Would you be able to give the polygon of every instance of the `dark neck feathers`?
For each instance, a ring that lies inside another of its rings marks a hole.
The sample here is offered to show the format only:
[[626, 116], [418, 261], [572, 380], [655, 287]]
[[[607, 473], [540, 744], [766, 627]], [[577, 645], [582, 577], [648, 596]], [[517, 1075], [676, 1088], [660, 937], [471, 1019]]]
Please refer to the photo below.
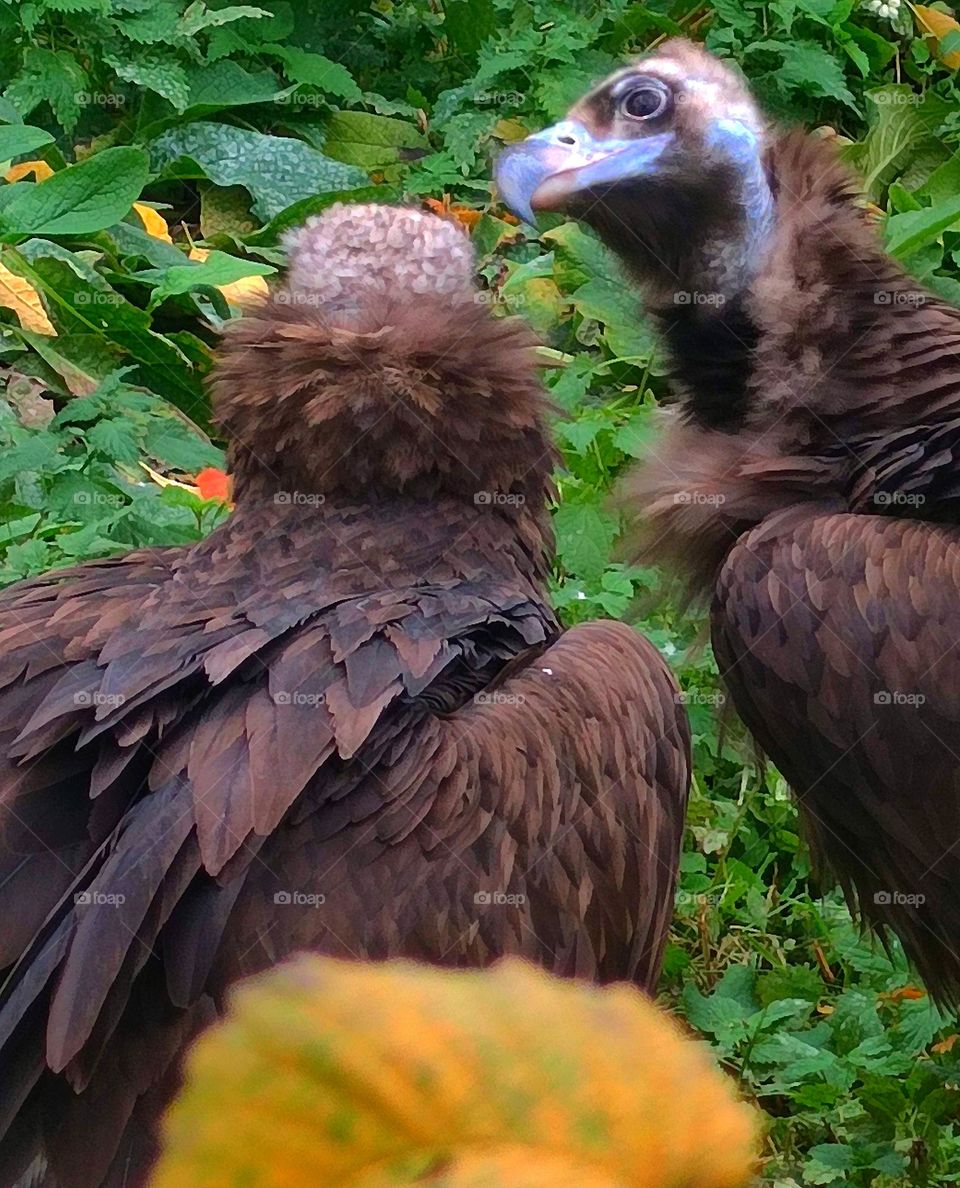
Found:
[[[669, 413], [654, 458], [639, 466], [624, 486], [623, 501], [635, 529], [634, 554], [683, 574], [693, 595], [709, 596], [718, 567], [737, 536], [778, 509], [811, 499], [847, 510], [958, 519], [960, 492], [946, 479], [960, 464], [960, 312], [925, 290], [888, 257], [830, 143], [793, 132], [772, 145], [768, 164], [777, 189], [774, 227], [756, 274], [739, 297], [698, 320], [695, 310], [664, 328], [678, 374], [680, 406]], [[926, 500], [899, 501], [892, 489], [896, 486]]]

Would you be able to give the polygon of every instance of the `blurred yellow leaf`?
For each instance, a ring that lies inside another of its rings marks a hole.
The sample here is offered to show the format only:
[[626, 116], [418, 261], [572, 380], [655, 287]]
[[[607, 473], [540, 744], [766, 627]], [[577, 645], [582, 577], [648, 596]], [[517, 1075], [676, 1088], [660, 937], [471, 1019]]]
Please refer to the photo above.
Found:
[[511, 143], [522, 140], [529, 134], [528, 130], [520, 120], [504, 118], [496, 122], [491, 132], [492, 136], [507, 143]]
[[56, 336], [57, 332], [47, 316], [37, 290], [27, 281], [0, 264], [0, 306], [10, 309], [16, 313], [23, 329], [50, 336]]
[[165, 1147], [153, 1183], [154, 1188], [302, 1188], [308, 1185], [377, 1188], [407, 1184], [471, 1188], [732, 1188], [749, 1183], [754, 1155], [755, 1117], [713, 1065], [704, 1046], [688, 1038], [632, 986], [598, 987], [550, 976], [527, 963], [510, 959], [487, 971], [450, 971], [404, 962], [368, 963], [304, 956], [234, 990], [227, 1018], [202, 1037], [188, 1058], [185, 1088], [165, 1121]]
[[955, 50], [947, 53], [940, 53], [939, 44], [950, 32], [960, 32], [960, 23], [953, 17], [930, 7], [919, 5], [911, 5], [912, 10], [922, 31], [933, 39], [934, 43], [930, 45], [931, 52], [947, 67], [954, 70], [960, 69], [960, 51]]
[[32, 173], [36, 181], [40, 182], [51, 176], [54, 172], [44, 160], [31, 160], [11, 166], [4, 175], [5, 180], [12, 183], [20, 180]]
[[133, 204], [133, 208], [136, 212], [148, 234], [167, 243], [173, 243], [168, 228], [162, 214], [146, 204], [137, 202]]
[[[260, 276], [251, 276], [223, 285], [216, 286], [230, 304], [240, 306], [257, 302], [266, 297], [269, 291], [265, 280]], [[201, 262], [207, 258], [210, 250], [193, 246], [188, 253], [189, 259]]]

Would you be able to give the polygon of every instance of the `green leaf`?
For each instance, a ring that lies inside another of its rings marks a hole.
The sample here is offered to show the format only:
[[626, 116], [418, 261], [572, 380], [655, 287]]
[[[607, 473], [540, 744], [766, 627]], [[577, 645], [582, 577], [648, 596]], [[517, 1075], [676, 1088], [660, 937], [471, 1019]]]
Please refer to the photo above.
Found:
[[639, 298], [635, 292], [623, 284], [597, 276], [576, 290], [571, 299], [578, 312], [585, 318], [591, 318], [603, 324], [606, 342], [614, 356], [620, 358], [648, 357], [655, 349], [656, 338], [641, 316]]
[[87, 262], [58, 245], [36, 238], [3, 253], [3, 262], [14, 272], [26, 278], [42, 295], [48, 313], [58, 330], [57, 349], [67, 355], [78, 348], [85, 359], [93, 347], [111, 359], [113, 371], [119, 363], [135, 361], [141, 366], [141, 381], [170, 400], [198, 423], [205, 423], [207, 402], [202, 387], [200, 370], [177, 346], [172, 337], [159, 334], [151, 329], [149, 314], [122, 298]]
[[905, 259], [937, 239], [949, 228], [960, 219], [960, 195], [955, 195], [951, 198], [932, 207], [917, 211], [909, 211], [892, 216], [887, 221], [885, 232], [887, 250], [893, 255], [901, 259]]
[[622, 267], [612, 252], [606, 248], [595, 234], [572, 222], [567, 222], [544, 233], [541, 238], [553, 247], [555, 259], [554, 278], [563, 291], [569, 291], [597, 277], [612, 281], [622, 287], [627, 284]]
[[619, 527], [618, 517], [603, 508], [599, 502], [564, 502], [558, 509], [554, 517], [554, 527], [557, 533], [558, 555], [566, 570], [582, 578], [598, 578], [603, 572], [609, 558], [611, 549]]
[[21, 71], [4, 92], [5, 98], [12, 102], [24, 118], [46, 100], [58, 122], [66, 132], [71, 133], [79, 118], [82, 99], [89, 87], [88, 74], [69, 51], [30, 47], [24, 51]]
[[156, 53], [149, 53], [128, 62], [106, 54], [105, 59], [121, 79], [152, 91], [166, 99], [179, 112], [185, 111], [190, 99], [188, 76], [184, 67], [174, 60]]
[[446, 0], [444, 7], [444, 30], [457, 53], [466, 56], [475, 54], [483, 44], [497, 29], [497, 17], [494, 0]]
[[150, 44], [158, 42], [168, 42], [170, 38], [171, 28], [179, 18], [182, 6], [177, 0], [155, 0], [151, 7], [143, 11], [127, 14], [123, 21], [123, 36], [128, 40], [143, 44]]
[[188, 474], [194, 474], [208, 466], [222, 468], [224, 464], [223, 452], [185, 424], [173, 418], [153, 418], [144, 442], [147, 453], [159, 462]]
[[126, 215], [140, 194], [149, 176], [148, 157], [140, 150], [127, 146], [106, 149], [19, 193], [0, 213], [0, 226], [6, 239], [29, 234], [38, 236], [83, 234], [106, 228]]
[[402, 150], [429, 149], [429, 141], [415, 126], [405, 121], [364, 112], [350, 111], [331, 114], [324, 122], [323, 151], [331, 158], [372, 171], [400, 160]]
[[525, 263], [509, 266], [509, 273], [499, 292], [511, 313], [520, 313], [540, 333], [547, 333], [557, 325], [563, 304], [563, 299], [552, 277], [553, 260], [550, 254]]
[[640, 458], [648, 456], [659, 434], [659, 427], [655, 416], [656, 410], [653, 405], [644, 405], [637, 409], [628, 421], [619, 427], [613, 438], [616, 447], [631, 457]]
[[919, 97], [910, 86], [898, 84], [889, 85], [866, 92], [874, 113], [869, 131], [861, 144], [854, 147], [850, 155], [864, 176], [867, 192], [876, 199], [882, 197], [882, 187], [905, 169], [910, 161], [932, 136], [943, 116], [945, 105], [934, 96]]
[[0, 127], [0, 161], [7, 161], [33, 151], [53, 141], [53, 136], [41, 128], [24, 125], [6, 125]]
[[761, 41], [749, 47], [751, 53], [762, 50], [778, 54], [782, 60], [782, 65], [772, 76], [781, 88], [789, 92], [800, 90], [808, 94], [834, 98], [844, 103], [855, 112], [859, 111], [853, 96], [847, 87], [842, 66], [836, 58], [817, 43], [809, 40], [792, 40], [788, 41]]
[[118, 419], [103, 419], [95, 423], [86, 434], [87, 440], [91, 448], [99, 451], [112, 460], [130, 463], [137, 463], [139, 456], [139, 445], [129, 423]]
[[136, 274], [140, 277], [158, 280], [151, 297], [149, 308], [153, 308], [168, 297], [188, 292], [201, 286], [215, 287], [232, 283], [245, 277], [269, 275], [276, 272], [275, 267], [214, 250], [203, 261], [182, 263], [168, 268], [164, 271], [153, 270]]
[[311, 85], [326, 93], [353, 103], [360, 102], [363, 92], [347, 68], [321, 54], [311, 52], [295, 47], [272, 44], [263, 47], [264, 51], [272, 53], [283, 62], [286, 76], [295, 83]]
[[255, 212], [262, 218], [271, 219], [299, 199], [360, 187], [367, 183], [367, 175], [363, 171], [333, 160], [298, 140], [251, 131], [222, 124], [201, 121], [162, 134], [149, 145], [154, 166], [172, 176], [196, 176], [196, 171], [185, 173], [174, 166], [184, 160], [195, 163], [203, 176], [220, 185], [242, 185], [252, 194]]
[[245, 5], [224, 7], [219, 9], [210, 9], [200, 0], [195, 0], [186, 9], [178, 25], [177, 31], [181, 36], [190, 37], [205, 29], [224, 25], [243, 19], [263, 18], [271, 15], [267, 10]]
[[245, 69], [234, 61], [226, 60], [211, 65], [195, 66], [187, 71], [188, 93], [187, 109], [190, 116], [207, 115], [226, 107], [281, 101], [290, 94], [291, 88], [281, 86], [274, 74], [267, 70], [254, 73]]

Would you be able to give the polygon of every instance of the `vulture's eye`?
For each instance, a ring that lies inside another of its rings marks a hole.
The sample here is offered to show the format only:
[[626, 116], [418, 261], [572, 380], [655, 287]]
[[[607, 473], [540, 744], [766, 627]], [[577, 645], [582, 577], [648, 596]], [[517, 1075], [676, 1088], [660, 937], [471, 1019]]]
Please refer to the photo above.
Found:
[[624, 114], [632, 119], [647, 120], [665, 113], [671, 104], [672, 96], [665, 84], [655, 79], [646, 79], [626, 91], [621, 100], [621, 108]]

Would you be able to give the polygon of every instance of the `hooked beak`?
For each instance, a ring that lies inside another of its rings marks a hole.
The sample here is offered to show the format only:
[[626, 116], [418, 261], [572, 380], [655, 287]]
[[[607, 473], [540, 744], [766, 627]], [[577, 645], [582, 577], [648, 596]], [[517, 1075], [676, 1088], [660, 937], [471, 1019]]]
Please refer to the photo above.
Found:
[[671, 138], [670, 133], [631, 139], [596, 139], [579, 121], [565, 120], [506, 149], [497, 162], [495, 176], [503, 201], [516, 214], [530, 224], [535, 222], [535, 211], [560, 211], [566, 209], [572, 200], [589, 192], [601, 191], [631, 178], [649, 174]]

